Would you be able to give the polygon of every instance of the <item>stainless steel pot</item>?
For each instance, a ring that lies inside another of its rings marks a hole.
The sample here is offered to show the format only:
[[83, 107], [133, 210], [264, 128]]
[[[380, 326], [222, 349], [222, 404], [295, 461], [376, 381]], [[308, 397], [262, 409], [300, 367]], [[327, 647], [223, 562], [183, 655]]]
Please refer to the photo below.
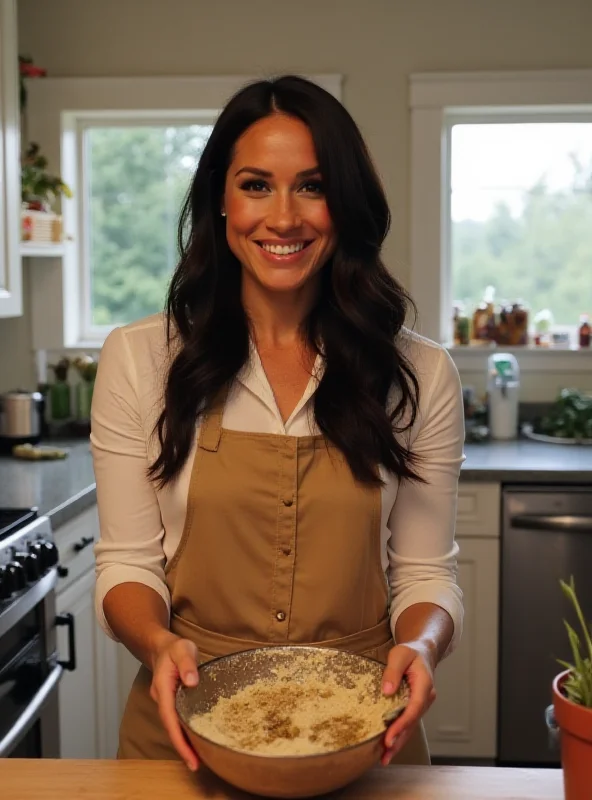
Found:
[[43, 396], [38, 392], [30, 392], [15, 390], [0, 395], [0, 442], [3, 446], [29, 443], [36, 444], [41, 439], [43, 408]]

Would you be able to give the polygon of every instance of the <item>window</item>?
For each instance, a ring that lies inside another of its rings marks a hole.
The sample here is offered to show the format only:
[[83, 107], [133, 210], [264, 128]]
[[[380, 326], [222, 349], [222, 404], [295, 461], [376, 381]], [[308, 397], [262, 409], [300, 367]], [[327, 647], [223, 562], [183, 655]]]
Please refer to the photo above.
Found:
[[529, 311], [531, 335], [536, 333], [534, 321], [540, 319], [539, 329], [543, 331], [543, 319], [551, 332], [566, 332], [575, 347], [580, 312], [592, 314], [592, 120], [569, 122], [450, 122], [450, 148], [449, 259], [453, 303], [470, 311], [482, 303], [487, 286], [493, 287], [496, 301], [505, 308], [516, 302], [525, 305]]
[[[419, 329], [424, 335], [452, 346], [454, 302], [465, 304], [469, 317], [489, 286], [494, 287], [498, 316], [501, 303], [523, 302], [528, 310], [529, 346], [517, 348], [522, 370], [580, 371], [592, 351], [577, 351], [575, 337], [581, 313], [592, 315], [592, 70], [567, 70], [518, 73], [425, 73], [411, 77], [411, 291], [419, 310]], [[459, 369], [482, 371], [487, 357], [483, 348], [451, 348]], [[535, 320], [551, 319], [556, 338], [549, 348], [536, 346]], [[567, 333], [570, 350], [558, 340]]]
[[170, 276], [177, 262], [177, 227], [179, 212], [201, 154], [212, 129], [212, 124], [141, 124], [136, 121], [131, 124], [90, 124], [82, 129], [83, 168], [78, 190], [82, 195], [82, 224], [84, 263], [89, 286], [86, 292], [85, 329], [93, 337], [104, 328], [127, 323], [161, 310]]

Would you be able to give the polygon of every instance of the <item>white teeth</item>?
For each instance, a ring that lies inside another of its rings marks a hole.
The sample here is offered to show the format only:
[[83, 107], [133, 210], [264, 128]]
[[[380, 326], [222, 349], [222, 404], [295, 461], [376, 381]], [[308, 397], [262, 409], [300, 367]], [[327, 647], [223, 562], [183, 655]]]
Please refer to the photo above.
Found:
[[287, 255], [295, 253], [301, 251], [304, 247], [304, 242], [300, 242], [294, 245], [284, 245], [286, 246], [275, 245], [261, 244], [262, 248], [268, 252], [277, 255]]

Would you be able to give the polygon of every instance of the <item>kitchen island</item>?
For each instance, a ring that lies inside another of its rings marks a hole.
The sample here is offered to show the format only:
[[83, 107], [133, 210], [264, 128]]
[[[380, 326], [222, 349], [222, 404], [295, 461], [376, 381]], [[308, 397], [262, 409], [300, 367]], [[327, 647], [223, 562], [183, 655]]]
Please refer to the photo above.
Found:
[[[182, 763], [161, 761], [55, 760], [30, 760], [8, 759], [0, 762], [0, 783], [2, 794], [7, 800], [133, 800], [228, 800], [239, 800], [250, 796], [223, 784], [203, 769], [193, 776]], [[356, 783], [332, 795], [341, 800], [476, 800], [561, 800], [563, 796], [562, 770], [515, 769], [482, 767], [394, 767], [376, 768]]]

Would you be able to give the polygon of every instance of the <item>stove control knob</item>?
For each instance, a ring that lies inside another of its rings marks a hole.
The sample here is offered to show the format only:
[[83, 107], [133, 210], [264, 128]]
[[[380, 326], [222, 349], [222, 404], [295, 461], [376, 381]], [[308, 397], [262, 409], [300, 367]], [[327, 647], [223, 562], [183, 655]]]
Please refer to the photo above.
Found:
[[44, 556], [42, 560], [47, 566], [49, 568], [54, 566], [58, 563], [59, 559], [59, 554], [57, 546], [53, 542], [46, 540], [41, 540], [44, 547]]
[[39, 579], [41, 572], [39, 560], [36, 554], [29, 552], [18, 552], [14, 554], [14, 561], [19, 563], [22, 567], [24, 572], [26, 583], [33, 583]]
[[10, 598], [15, 589], [15, 584], [12, 572], [9, 570], [8, 566], [0, 566], [0, 600], [6, 600]]
[[39, 575], [46, 571], [50, 567], [46, 544], [43, 540], [38, 540], [29, 544], [28, 548], [29, 552], [37, 557], [39, 568]]
[[11, 561], [6, 566], [6, 568], [12, 576], [13, 585], [12, 583], [12, 591], [17, 592], [25, 589], [27, 581], [23, 565], [17, 561]]

